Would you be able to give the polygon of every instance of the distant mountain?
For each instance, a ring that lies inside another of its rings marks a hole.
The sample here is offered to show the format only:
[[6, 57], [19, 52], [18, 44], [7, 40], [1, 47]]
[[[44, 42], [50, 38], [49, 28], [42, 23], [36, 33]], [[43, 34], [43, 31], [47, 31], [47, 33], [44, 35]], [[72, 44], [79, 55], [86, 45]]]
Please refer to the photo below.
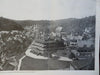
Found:
[[67, 19], [53, 20], [13, 20], [0, 17], [0, 30], [22, 30], [26, 28], [29, 28], [29, 26], [33, 26], [37, 24], [40, 28], [41, 29], [46, 31], [47, 29], [47, 28], [51, 31], [55, 31], [55, 28], [59, 26], [62, 26], [63, 27], [63, 31], [69, 34], [69, 33], [73, 33], [71, 32], [76, 33], [76, 32], [79, 33], [81, 35], [85, 29], [86, 28], [91, 27], [92, 31], [91, 32], [94, 36], [95, 32], [95, 16], [88, 16], [90, 17], [80, 18], [82, 19], [72, 18]]
[[1, 17], [0, 18], [0, 31], [3, 31], [1, 30], [5, 31], [18, 30], [23, 30], [22, 26], [14, 21], [12, 20]]
[[80, 18], [82, 19], [72, 18], [67, 19], [55, 20], [42, 20], [38, 21], [30, 20], [16, 21], [16, 22], [22, 26], [24, 28], [25, 27], [32, 26], [36, 24], [42, 26], [40, 27], [46, 29], [47, 26], [51, 31], [54, 31], [57, 26], [62, 26], [63, 27], [63, 31], [67, 33], [76, 32], [80, 34], [81, 35], [85, 29], [86, 28], [91, 27], [93, 31], [91, 32], [94, 33], [95, 31], [95, 16], [88, 16], [90, 17]]
[[85, 29], [86, 28], [87, 28], [91, 27], [92, 29], [92, 33], [95, 32], [95, 16], [89, 16], [91, 17], [87, 17], [79, 19], [67, 19], [55, 21], [58, 22], [56, 23], [63, 27], [63, 31], [65, 31], [69, 33], [70, 32], [76, 32], [80, 34], [82, 34]]

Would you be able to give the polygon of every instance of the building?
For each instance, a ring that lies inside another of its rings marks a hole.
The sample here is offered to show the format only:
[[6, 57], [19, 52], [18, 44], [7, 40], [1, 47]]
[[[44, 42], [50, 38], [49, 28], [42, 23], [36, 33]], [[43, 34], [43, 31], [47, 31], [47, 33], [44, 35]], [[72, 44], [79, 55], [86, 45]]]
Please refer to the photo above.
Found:
[[37, 54], [44, 56], [46, 55], [47, 57], [50, 56], [52, 56], [50, 55], [58, 50], [62, 50], [65, 49], [65, 45], [64, 45], [63, 41], [59, 41], [51, 40], [46, 41], [37, 39], [38, 40], [33, 41], [30, 47], [29, 48], [30, 50], [31, 48], [33, 53], [39, 55]]

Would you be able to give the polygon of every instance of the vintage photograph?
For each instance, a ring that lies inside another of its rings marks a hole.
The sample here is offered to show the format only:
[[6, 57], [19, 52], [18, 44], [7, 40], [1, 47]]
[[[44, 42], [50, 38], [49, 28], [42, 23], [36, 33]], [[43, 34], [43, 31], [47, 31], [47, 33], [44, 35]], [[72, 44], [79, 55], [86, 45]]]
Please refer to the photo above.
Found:
[[95, 70], [95, 36], [96, 16], [96, 0], [45, 0], [0, 0], [0, 71], [32, 71], [36, 70], [40, 71], [47, 70], [66, 70], [64, 71], [71, 70]]

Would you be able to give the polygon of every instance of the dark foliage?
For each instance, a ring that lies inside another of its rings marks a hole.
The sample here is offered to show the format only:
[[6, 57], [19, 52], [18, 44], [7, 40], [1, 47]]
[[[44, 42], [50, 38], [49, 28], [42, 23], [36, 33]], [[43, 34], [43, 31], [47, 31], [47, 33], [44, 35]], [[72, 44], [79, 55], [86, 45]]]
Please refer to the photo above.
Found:
[[23, 30], [23, 27], [22, 29], [21, 25], [18, 24], [12, 20], [1, 17], [0, 18], [0, 31], [3, 31], [1, 30], [5, 31], [18, 30]]

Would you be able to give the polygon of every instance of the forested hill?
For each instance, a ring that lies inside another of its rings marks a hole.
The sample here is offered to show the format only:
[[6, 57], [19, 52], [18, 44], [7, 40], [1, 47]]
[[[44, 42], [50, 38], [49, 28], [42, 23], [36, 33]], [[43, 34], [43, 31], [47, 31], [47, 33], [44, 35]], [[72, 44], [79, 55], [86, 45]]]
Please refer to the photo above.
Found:
[[0, 31], [5, 31], [18, 30], [23, 30], [23, 27], [19, 24], [12, 20], [6, 18], [0, 17]]
[[88, 27], [92, 28], [91, 34], [92, 33], [96, 32], [95, 31], [95, 16], [89, 16], [91, 17], [87, 17], [80, 19], [71, 19], [59, 20], [55, 22], [60, 25], [64, 28], [64, 31], [71, 32], [79, 32], [77, 33], [82, 34], [82, 32], [83, 32], [85, 28], [90, 28]]
[[80, 18], [82, 19], [71, 18], [67, 19], [55, 20], [13, 20], [0, 17], [0, 30], [22, 30], [26, 27], [33, 26], [36, 24], [41, 26], [42, 30], [44, 28], [46, 30], [47, 26], [50, 30], [54, 31], [57, 26], [62, 26], [63, 27], [63, 31], [67, 33], [74, 32], [78, 32], [76, 33], [82, 34], [82, 32], [83, 32], [85, 28], [91, 27], [92, 29], [91, 33], [94, 34], [95, 30], [95, 16], [88, 16], [90, 17]]
[[55, 20], [43, 20], [37, 21], [29, 20], [17, 21], [15, 21], [23, 27], [31, 26], [37, 24], [37, 25], [41, 25], [41, 27], [46, 28], [44, 27], [48, 27], [52, 30], [56, 30], [54, 29], [58, 26], [62, 26], [63, 27], [63, 31], [67, 32], [65, 33], [75, 32], [79, 32], [77, 33], [82, 34], [82, 32], [83, 32], [85, 28], [91, 27], [92, 28], [92, 32], [90, 33], [94, 33], [95, 31], [95, 16], [88, 16], [90, 17], [80, 18], [82, 19], [71, 18], [67, 19]]

